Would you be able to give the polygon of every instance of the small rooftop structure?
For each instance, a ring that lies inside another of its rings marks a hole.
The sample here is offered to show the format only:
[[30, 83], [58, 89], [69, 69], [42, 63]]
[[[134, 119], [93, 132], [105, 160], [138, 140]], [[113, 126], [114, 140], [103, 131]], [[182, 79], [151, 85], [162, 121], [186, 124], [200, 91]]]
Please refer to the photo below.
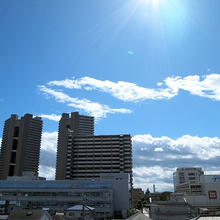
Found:
[[43, 210], [28, 210], [18, 209], [14, 211], [8, 216], [8, 220], [26, 220], [24, 219], [29, 220], [52, 220], [52, 217], [48, 214], [49, 213]]
[[76, 205], [74, 206], [73, 206], [67, 209], [67, 211], [82, 211], [84, 209], [86, 211], [90, 211], [94, 210], [94, 208], [89, 206], [87, 206], [85, 205], [83, 209], [83, 205]]
[[68, 217], [73, 217], [77, 219], [81, 219], [82, 216], [84, 216], [84, 220], [92, 220], [96, 219], [94, 217], [94, 213], [95, 209], [92, 207], [85, 205], [76, 205], [74, 206], [73, 206], [67, 209], [66, 214], [65, 216]]

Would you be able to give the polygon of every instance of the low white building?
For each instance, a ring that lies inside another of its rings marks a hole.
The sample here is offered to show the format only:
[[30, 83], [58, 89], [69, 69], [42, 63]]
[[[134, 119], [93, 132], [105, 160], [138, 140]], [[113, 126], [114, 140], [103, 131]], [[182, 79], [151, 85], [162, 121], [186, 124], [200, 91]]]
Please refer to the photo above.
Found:
[[200, 182], [200, 177], [205, 174], [204, 173], [202, 170], [202, 168], [196, 167], [186, 167], [184, 168], [177, 168], [175, 173], [174, 171], [173, 175], [174, 189], [175, 192], [178, 191], [178, 187], [180, 187], [184, 184], [189, 184], [187, 183], [195, 184]]
[[[204, 175], [204, 173], [201, 168], [195, 168], [194, 173], [192, 167], [188, 169], [186, 168], [178, 168], [176, 172], [174, 174], [174, 188], [175, 192], [171, 195], [171, 199], [176, 200], [184, 200], [190, 205], [194, 207], [198, 207], [213, 208], [219, 207], [220, 201], [220, 175]], [[178, 181], [179, 178], [183, 176], [185, 177], [185, 181]], [[192, 176], [196, 177], [195, 178], [194, 181], [188, 178]], [[181, 174], [184, 173], [183, 175]], [[192, 175], [193, 172], [194, 174]]]

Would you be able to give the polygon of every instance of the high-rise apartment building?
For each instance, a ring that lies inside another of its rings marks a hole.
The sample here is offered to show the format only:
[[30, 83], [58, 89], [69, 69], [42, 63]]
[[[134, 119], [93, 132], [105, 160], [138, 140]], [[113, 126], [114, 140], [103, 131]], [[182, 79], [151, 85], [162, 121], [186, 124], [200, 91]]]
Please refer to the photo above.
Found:
[[[132, 152], [131, 135], [93, 135], [94, 127], [94, 119], [90, 117], [86, 116], [82, 116], [77, 113], [72, 113], [70, 119], [68, 114], [63, 114], [62, 118], [61, 118], [59, 127], [58, 144], [56, 175], [56, 179], [71, 179], [94, 178], [99, 178], [101, 173], [126, 173], [130, 174], [130, 182], [132, 186]], [[77, 120], [73, 119], [72, 115], [74, 115], [77, 114], [79, 118], [81, 117], [85, 117], [84, 122], [80, 124]], [[79, 125], [73, 125], [75, 121]], [[90, 119], [87, 121], [88, 125], [86, 125], [86, 119]], [[74, 132], [74, 128], [77, 127], [77, 128]], [[83, 134], [87, 132], [84, 136]]]
[[74, 136], [71, 147], [69, 147], [67, 155], [66, 180], [67, 179], [97, 178], [100, 177], [100, 173], [129, 173], [132, 181], [132, 156], [131, 139], [130, 135], [98, 135], [96, 136]]
[[8, 176], [21, 176], [23, 172], [28, 171], [32, 172], [38, 175], [39, 160], [42, 129], [42, 125], [43, 123], [40, 117], [34, 117], [30, 114], [25, 114], [20, 120], [16, 114], [12, 114], [10, 118], [5, 121], [3, 133], [1, 150], [0, 157], [0, 179], [7, 179]]
[[79, 113], [77, 112], [72, 112], [71, 114], [63, 113], [59, 123], [58, 142], [57, 154], [56, 167], [56, 178], [57, 180], [61, 180], [66, 179], [66, 167], [68, 166], [69, 162], [68, 158], [67, 158], [69, 150], [70, 147], [71, 149], [72, 143], [72, 137], [74, 136], [89, 135], [89, 136], [94, 135], [94, 117], [79, 115]]

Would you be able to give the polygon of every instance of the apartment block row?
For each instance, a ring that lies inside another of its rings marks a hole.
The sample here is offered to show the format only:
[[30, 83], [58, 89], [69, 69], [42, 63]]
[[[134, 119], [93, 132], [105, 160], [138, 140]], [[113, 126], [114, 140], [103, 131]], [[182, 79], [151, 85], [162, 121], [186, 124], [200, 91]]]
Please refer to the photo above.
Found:
[[[130, 175], [131, 183], [132, 185], [132, 147], [130, 135], [94, 135], [94, 117], [80, 115], [77, 111], [70, 114], [63, 113], [59, 123], [56, 166], [56, 180], [98, 178], [101, 173], [127, 173]], [[9, 119], [5, 121], [0, 158], [0, 179], [2, 180], [7, 179], [8, 176], [21, 176], [23, 172], [29, 171], [35, 173], [38, 177], [38, 172], [42, 130], [43, 122], [40, 117], [35, 117], [30, 114], [25, 114], [20, 120], [17, 115], [13, 114]]]

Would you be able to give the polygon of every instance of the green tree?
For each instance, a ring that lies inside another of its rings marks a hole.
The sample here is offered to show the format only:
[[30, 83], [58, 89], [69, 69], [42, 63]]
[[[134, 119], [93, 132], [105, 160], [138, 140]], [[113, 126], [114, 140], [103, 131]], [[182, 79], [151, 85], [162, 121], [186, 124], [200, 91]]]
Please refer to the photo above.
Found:
[[138, 200], [136, 207], [136, 208], [142, 212], [143, 214], [143, 209], [144, 205], [143, 207], [143, 201], [142, 200]]
[[162, 192], [160, 196], [160, 200], [162, 201], [165, 201], [170, 200], [170, 196], [171, 192], [167, 191], [163, 192]]

